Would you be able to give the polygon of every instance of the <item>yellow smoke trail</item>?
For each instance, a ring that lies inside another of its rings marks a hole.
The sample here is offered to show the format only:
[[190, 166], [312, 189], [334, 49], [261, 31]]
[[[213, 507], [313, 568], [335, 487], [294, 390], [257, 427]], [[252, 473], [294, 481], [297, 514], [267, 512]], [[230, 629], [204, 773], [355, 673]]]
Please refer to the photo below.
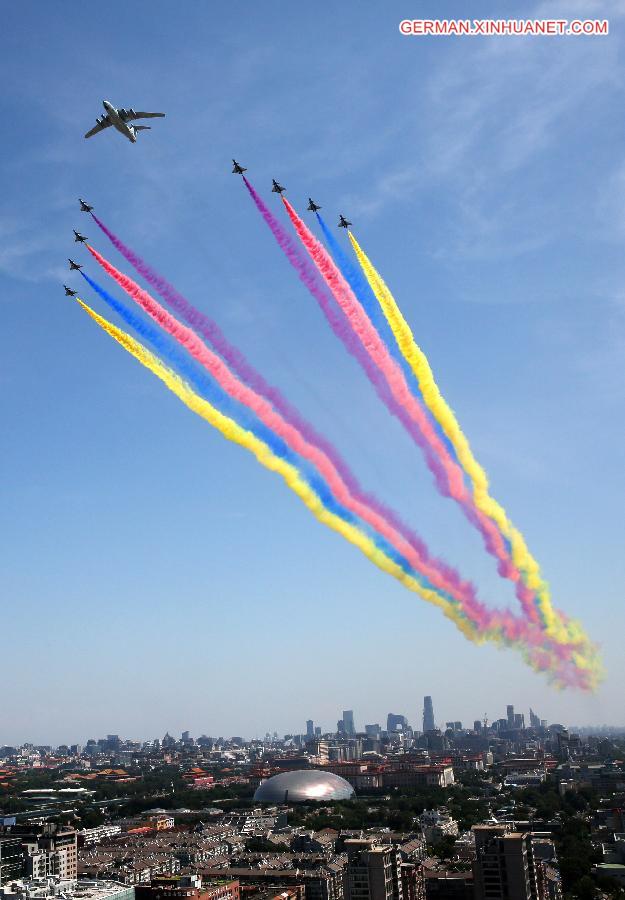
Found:
[[406, 587], [439, 608], [456, 623], [465, 636], [473, 640], [477, 639], [474, 629], [459, 613], [455, 606], [435, 591], [424, 587], [406, 573], [359, 529], [327, 510], [317, 495], [301, 477], [295, 467], [274, 455], [265, 443], [220, 412], [211, 404], [192, 390], [190, 386], [146, 348], [132, 337], [99, 315], [79, 298], [75, 298], [80, 305], [102, 329], [112, 337], [143, 365], [156, 375], [186, 406], [213, 426], [227, 439], [247, 449], [254, 454], [259, 462], [268, 469], [278, 473], [318, 520], [340, 534], [360, 550], [379, 568], [396, 578]]
[[[537, 671], [548, 671], [557, 686], [563, 687], [572, 682], [565, 671], [559, 672], [559, 661], [546, 649], [541, 652], [525, 645], [523, 640], [508, 639], [499, 627], [482, 633], [463, 615], [460, 608], [433, 589], [426, 588], [402, 569], [359, 529], [325, 508], [318, 496], [302, 478], [295, 467], [273, 454], [267, 445], [254, 435], [220, 412], [206, 400], [192, 390], [189, 385], [139, 342], [98, 314], [80, 299], [76, 297], [78, 303], [98, 325], [143, 365], [159, 378], [186, 406], [214, 427], [227, 439], [249, 450], [263, 466], [279, 475], [320, 522], [338, 533], [357, 548], [380, 569], [396, 578], [402, 585], [439, 609], [452, 620], [467, 639], [479, 644], [488, 639], [498, 645], [512, 646], [519, 650], [527, 662]], [[573, 654], [570, 661], [583, 675], [582, 687], [593, 690], [596, 685], [599, 673], [593, 647], [581, 633], [578, 652]]]
[[416, 342], [411, 330], [388, 287], [360, 246], [352, 233], [348, 231], [349, 237], [361, 267], [379, 303], [401, 351], [416, 377], [425, 403], [454, 448], [458, 459], [471, 481], [476, 506], [498, 525], [501, 532], [510, 542], [513, 561], [522, 574], [525, 585], [535, 592], [547, 632], [558, 639], [570, 641], [572, 634], [552, 606], [548, 585], [541, 576], [539, 565], [529, 551], [522, 535], [509, 520], [503, 507], [490, 496], [488, 479], [485, 472], [474, 457], [468, 441], [461, 429], [453, 412], [441, 394], [425, 355]]

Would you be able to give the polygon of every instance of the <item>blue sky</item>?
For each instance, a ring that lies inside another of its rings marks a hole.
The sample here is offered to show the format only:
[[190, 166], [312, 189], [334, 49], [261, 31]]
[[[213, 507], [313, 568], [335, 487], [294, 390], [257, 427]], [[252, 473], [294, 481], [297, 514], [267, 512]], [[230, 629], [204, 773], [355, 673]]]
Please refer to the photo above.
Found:
[[[401, 17], [499, 17], [498, 3], [348, 3], [311, 5], [110, 0], [106, 5], [37, 2], [6, 7], [1, 47], [3, 141], [0, 147], [0, 304], [5, 342], [0, 360], [3, 496], [0, 512], [0, 588], [5, 676], [0, 742], [81, 740], [110, 731], [141, 738], [184, 729], [218, 735], [302, 731], [308, 716], [329, 729], [345, 707], [354, 709], [358, 727], [399, 711], [418, 724], [423, 694], [432, 694], [438, 720], [502, 716], [506, 702], [568, 724], [622, 720], [624, 549], [625, 289], [624, 3], [508, 4], [507, 16], [610, 18], [609, 38], [402, 38], [397, 27]], [[608, 677], [596, 696], [553, 691], [513, 653], [469, 644], [449, 623], [317, 523], [280, 482], [190, 413], [61, 295], [67, 256], [87, 256], [70, 241], [77, 226], [118, 265], [121, 261], [78, 208], [78, 196], [223, 328], [229, 338], [339, 446], [366, 485], [398, 508], [436, 551], [476, 581], [485, 599], [511, 605], [514, 598], [457, 509], [437, 495], [423, 461], [330, 332], [230, 171], [232, 155], [248, 166], [252, 182], [267, 196], [273, 176], [284, 182], [297, 209], [313, 195], [332, 224], [342, 211], [396, 295], [499, 498], [524, 534], [551, 585], [556, 605], [579, 617], [603, 650]], [[110, 131], [84, 142], [103, 100], [168, 113], [132, 145]]]

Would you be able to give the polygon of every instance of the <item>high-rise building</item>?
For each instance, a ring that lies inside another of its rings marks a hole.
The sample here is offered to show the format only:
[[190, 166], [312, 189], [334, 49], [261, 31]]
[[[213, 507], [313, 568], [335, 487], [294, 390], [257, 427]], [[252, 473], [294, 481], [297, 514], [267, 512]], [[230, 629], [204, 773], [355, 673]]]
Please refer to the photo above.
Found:
[[541, 722], [540, 717], [535, 714], [530, 707], [530, 727], [537, 728], [541, 727]]
[[347, 839], [344, 846], [348, 856], [347, 865], [345, 869], [345, 900], [403, 900], [401, 873], [401, 857], [397, 848], [389, 845], [381, 846], [375, 844], [372, 840], [360, 839]]
[[509, 728], [514, 728], [515, 721], [514, 716], [514, 705], [508, 705], [506, 709], [507, 709], [507, 723]]
[[423, 731], [426, 732], [435, 730], [435, 725], [433, 705], [431, 696], [424, 696], [423, 717]]
[[476, 857], [473, 866], [475, 890], [475, 900], [546, 900], [539, 892], [532, 845], [531, 834], [508, 831], [506, 825], [481, 825], [474, 826]]
[[0, 835], [0, 886], [10, 881], [19, 879], [24, 874], [25, 860], [25, 851], [20, 837], [14, 835], [9, 834], [5, 835]]
[[345, 734], [350, 735], [354, 735], [356, 731], [354, 723], [354, 719], [353, 710], [344, 710], [342, 719], [343, 723], [343, 729]]
[[[41, 826], [21, 825], [11, 826], [10, 836], [20, 841], [24, 856], [24, 873], [27, 878], [43, 879], [54, 876], [64, 880], [72, 880], [77, 878], [77, 832], [72, 827], [46, 823]], [[4, 842], [5, 835], [1, 838]]]
[[368, 737], [374, 739], [379, 739], [381, 735], [381, 729], [380, 724], [377, 723], [373, 724], [367, 724], [365, 727], [365, 732]]
[[397, 731], [401, 731], [403, 732], [408, 724], [406, 717], [402, 715], [398, 714], [389, 713], [387, 717], [387, 732], [392, 733]]
[[306, 725], [306, 734], [307, 738], [314, 738], [315, 733], [314, 724], [313, 720], [307, 720]]
[[320, 726], [315, 726], [314, 732], [314, 736], [316, 737], [320, 737], [322, 733], [322, 730]]

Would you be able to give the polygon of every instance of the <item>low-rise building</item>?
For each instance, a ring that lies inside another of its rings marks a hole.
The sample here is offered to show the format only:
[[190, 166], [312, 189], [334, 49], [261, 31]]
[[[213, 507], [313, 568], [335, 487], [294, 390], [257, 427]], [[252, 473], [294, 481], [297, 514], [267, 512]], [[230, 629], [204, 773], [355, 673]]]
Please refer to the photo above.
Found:
[[191, 875], [172, 877], [163, 877], [154, 879], [148, 884], [138, 884], [135, 889], [136, 900], [240, 900], [240, 889], [238, 880], [222, 879], [203, 880], [198, 874]]
[[446, 809], [425, 810], [419, 817], [419, 823], [421, 827], [425, 838], [428, 843], [437, 843], [449, 836], [453, 837], [457, 837], [458, 833], [458, 822], [451, 817]]
[[11, 882], [0, 889], [0, 900], [62, 900], [135, 900], [134, 888], [117, 882], [105, 880], [88, 881], [64, 880], [57, 878], [47, 878], [42, 880], [20, 880]]

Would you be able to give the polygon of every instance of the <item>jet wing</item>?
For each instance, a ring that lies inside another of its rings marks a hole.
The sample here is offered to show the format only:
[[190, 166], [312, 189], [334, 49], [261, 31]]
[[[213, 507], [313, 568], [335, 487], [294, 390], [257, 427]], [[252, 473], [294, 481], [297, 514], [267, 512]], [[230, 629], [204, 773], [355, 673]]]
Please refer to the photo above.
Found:
[[132, 109], [128, 110], [123, 109], [118, 112], [124, 122], [133, 121], [139, 119], [158, 117], [164, 117], [165, 113], [155, 112], [150, 112], [136, 111]]
[[89, 131], [84, 135], [85, 138], [89, 138], [110, 126], [111, 124], [110, 120], [105, 116], [101, 117], [103, 118], [97, 120], [96, 125]]

